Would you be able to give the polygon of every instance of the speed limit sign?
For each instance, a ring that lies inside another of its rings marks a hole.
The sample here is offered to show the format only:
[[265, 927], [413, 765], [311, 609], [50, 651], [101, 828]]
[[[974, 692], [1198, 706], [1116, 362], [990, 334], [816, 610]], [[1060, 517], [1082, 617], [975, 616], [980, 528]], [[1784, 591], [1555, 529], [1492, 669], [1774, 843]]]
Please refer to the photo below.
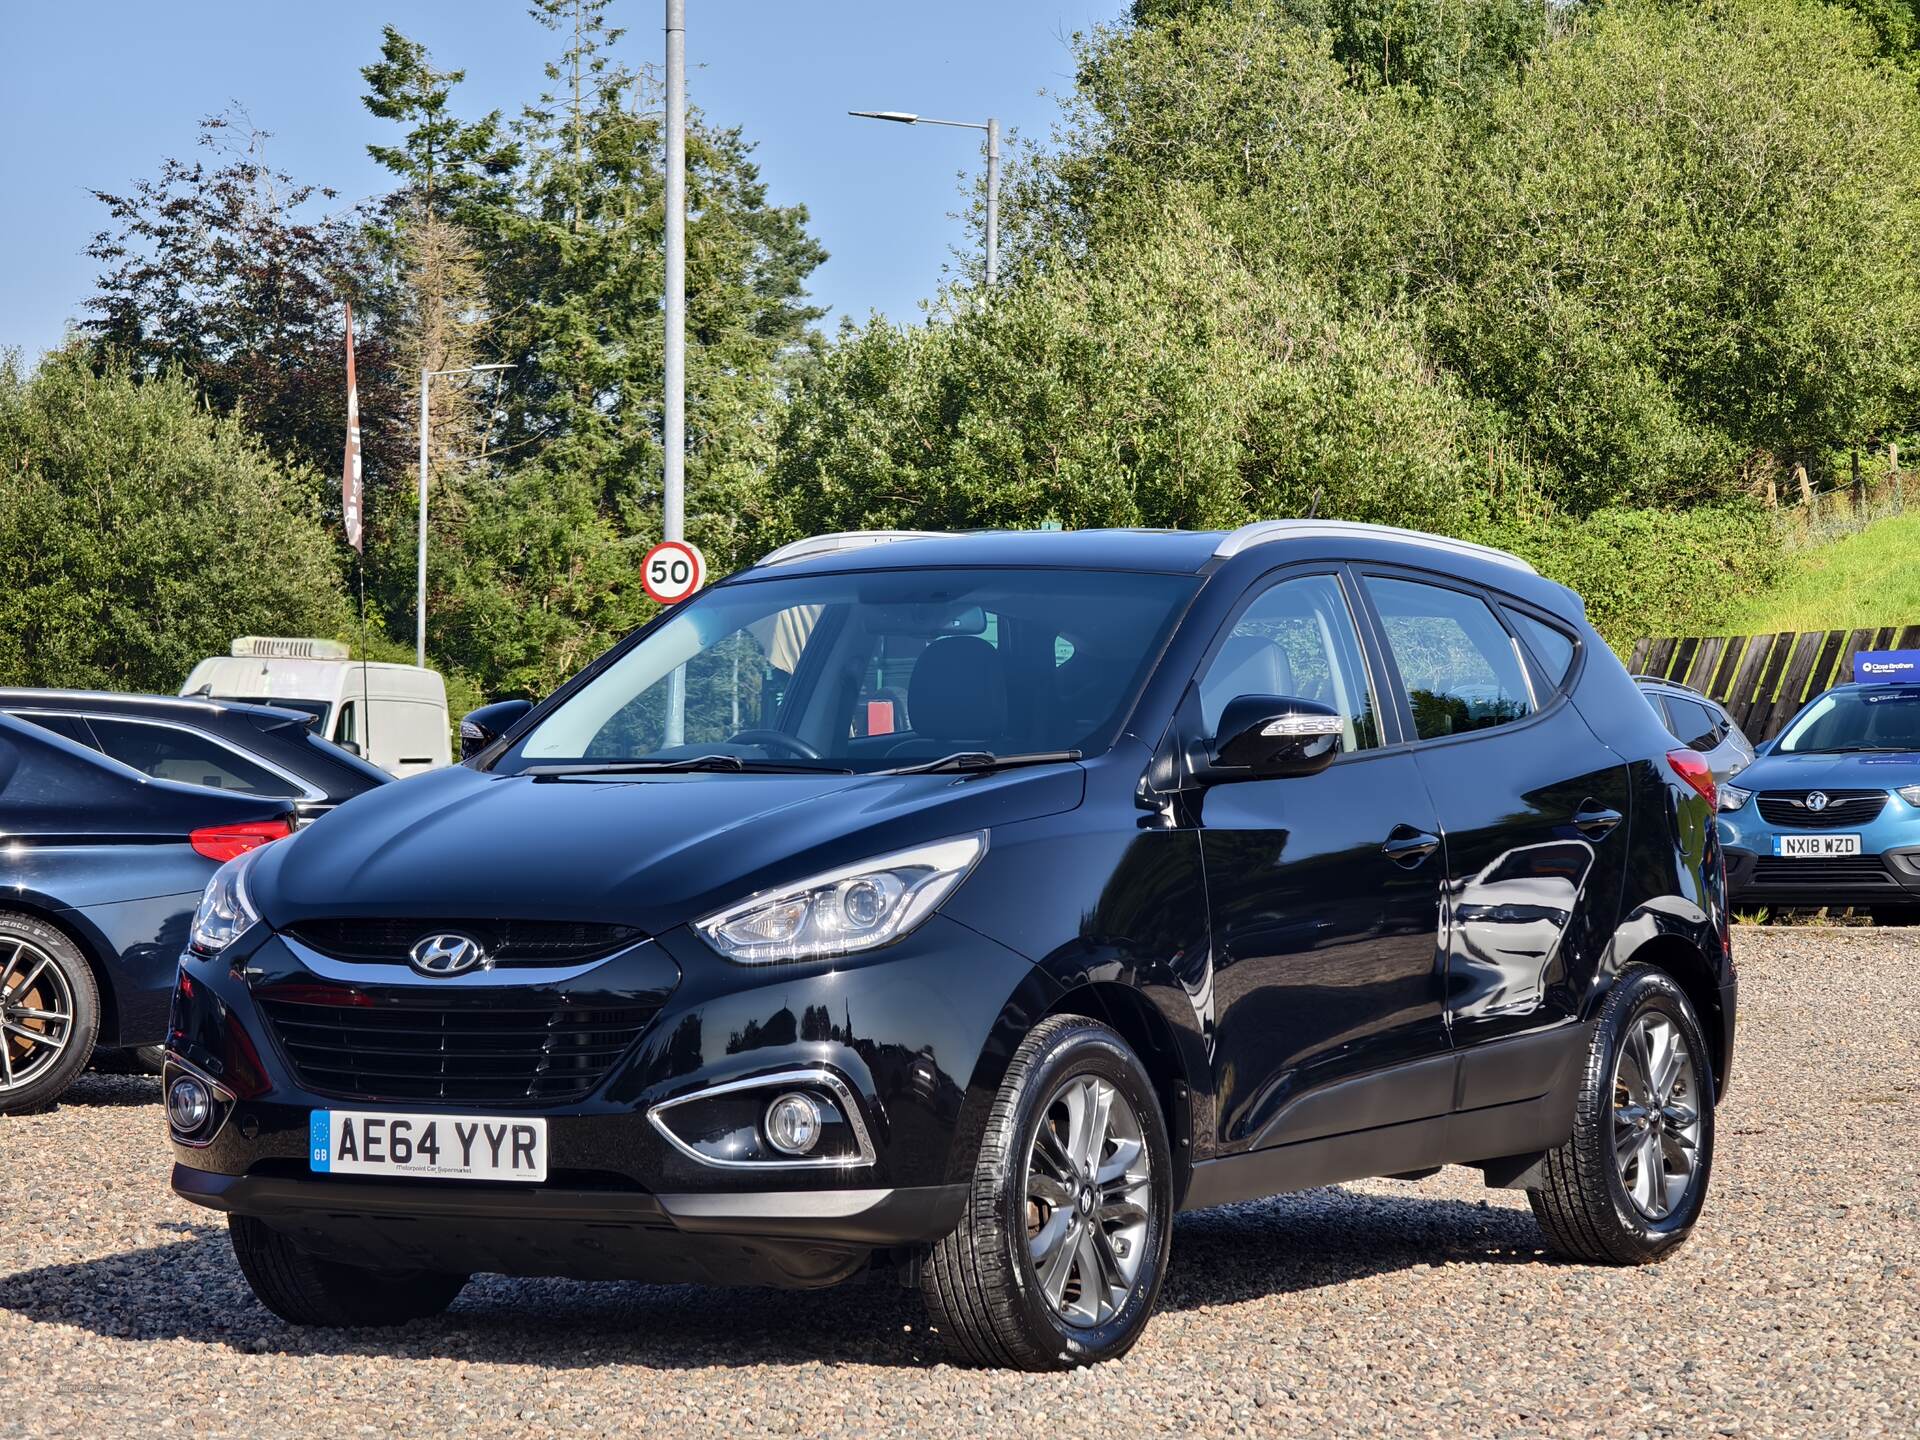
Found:
[[642, 559], [643, 588], [652, 599], [664, 606], [688, 599], [704, 585], [706, 567], [704, 558], [696, 546], [683, 541], [666, 541], [651, 548]]

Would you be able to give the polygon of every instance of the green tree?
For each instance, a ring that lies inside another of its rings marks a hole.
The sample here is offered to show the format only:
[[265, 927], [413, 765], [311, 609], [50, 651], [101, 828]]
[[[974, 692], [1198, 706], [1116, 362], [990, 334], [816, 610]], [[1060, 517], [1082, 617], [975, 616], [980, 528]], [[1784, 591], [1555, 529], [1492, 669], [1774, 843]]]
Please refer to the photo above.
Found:
[[234, 417], [209, 414], [190, 379], [168, 370], [140, 382], [116, 365], [96, 374], [83, 353], [72, 349], [49, 356], [29, 379], [10, 363], [0, 367], [0, 677], [5, 683], [173, 692], [199, 657], [223, 652], [239, 633], [342, 634], [348, 621], [331, 542], [321, 525], [310, 481], [272, 456]]

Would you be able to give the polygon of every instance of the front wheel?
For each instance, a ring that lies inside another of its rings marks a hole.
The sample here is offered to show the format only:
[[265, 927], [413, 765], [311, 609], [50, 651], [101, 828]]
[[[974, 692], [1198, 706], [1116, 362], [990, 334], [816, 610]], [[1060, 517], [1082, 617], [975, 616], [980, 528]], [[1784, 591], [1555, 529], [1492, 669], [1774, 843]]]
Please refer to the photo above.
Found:
[[1552, 1247], [1570, 1258], [1598, 1264], [1641, 1264], [1659, 1259], [1686, 1240], [1703, 1206], [1713, 1156], [1714, 1093], [1705, 1040], [1686, 995], [1667, 974], [1643, 965], [1624, 970], [1605, 1001], [1592, 1039], [1572, 1137], [1544, 1159], [1545, 1185], [1528, 1190], [1531, 1205]]
[[450, 1306], [470, 1277], [422, 1270], [388, 1273], [345, 1264], [316, 1255], [255, 1218], [241, 1215], [229, 1215], [229, 1235], [237, 1261], [256, 1297], [271, 1311], [293, 1325], [337, 1328], [389, 1326], [438, 1315]]
[[1028, 1035], [1016, 1053], [989, 1116], [964, 1217], [955, 1231], [934, 1246], [922, 1270], [921, 1287], [934, 1324], [962, 1359], [1031, 1370], [1069, 1369], [1115, 1358], [1136, 1343], [1151, 1315], [1168, 1262], [1172, 1212], [1171, 1160], [1166, 1127], [1151, 1079], [1121, 1035], [1089, 1018], [1069, 1015], [1049, 1018]]

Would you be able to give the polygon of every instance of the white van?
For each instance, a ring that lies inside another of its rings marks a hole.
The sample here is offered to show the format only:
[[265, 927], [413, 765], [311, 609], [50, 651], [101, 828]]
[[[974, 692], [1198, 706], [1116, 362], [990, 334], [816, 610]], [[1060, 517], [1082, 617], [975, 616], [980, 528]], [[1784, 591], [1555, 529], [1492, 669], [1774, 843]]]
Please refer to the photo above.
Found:
[[436, 671], [407, 664], [351, 661], [349, 647], [333, 640], [243, 636], [232, 643], [230, 656], [205, 658], [195, 666], [179, 693], [298, 709], [317, 716], [316, 733], [345, 747], [401, 778], [452, 762], [449, 713], [443, 679]]

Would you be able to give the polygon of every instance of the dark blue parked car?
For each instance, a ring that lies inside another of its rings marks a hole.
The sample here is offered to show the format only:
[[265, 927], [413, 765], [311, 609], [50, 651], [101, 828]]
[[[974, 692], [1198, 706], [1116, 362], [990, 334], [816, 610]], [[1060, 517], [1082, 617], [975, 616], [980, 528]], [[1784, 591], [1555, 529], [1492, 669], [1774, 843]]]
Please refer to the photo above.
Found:
[[520, 719], [494, 708], [469, 763], [387, 787], [218, 872], [195, 916], [175, 1006], [165, 1074], [178, 1195], [222, 1211], [254, 1293], [296, 1324], [386, 1324], [441, 1311], [476, 1271], [818, 1287], [887, 1266], [916, 1278], [941, 1335], [974, 1362], [1053, 1369], [1120, 1355], [1142, 1332], [1166, 1272], [1175, 1212], [1373, 1175], [1414, 1176], [1452, 1162], [1528, 1192], [1550, 1243], [1585, 1262], [1640, 1263], [1673, 1251], [1701, 1215], [1733, 1044], [1735, 989], [1709, 766], [1664, 729], [1568, 592], [1510, 555], [1442, 538], [1325, 522], [1273, 522], [1226, 534], [1120, 532], [826, 536], [789, 547], [662, 616]]
[[156, 1044], [164, 1038], [169, 995], [194, 905], [219, 864], [291, 831], [295, 818], [290, 798], [230, 792], [150, 776], [46, 728], [0, 711], [0, 1113], [36, 1108], [54, 1101], [96, 1051]]

